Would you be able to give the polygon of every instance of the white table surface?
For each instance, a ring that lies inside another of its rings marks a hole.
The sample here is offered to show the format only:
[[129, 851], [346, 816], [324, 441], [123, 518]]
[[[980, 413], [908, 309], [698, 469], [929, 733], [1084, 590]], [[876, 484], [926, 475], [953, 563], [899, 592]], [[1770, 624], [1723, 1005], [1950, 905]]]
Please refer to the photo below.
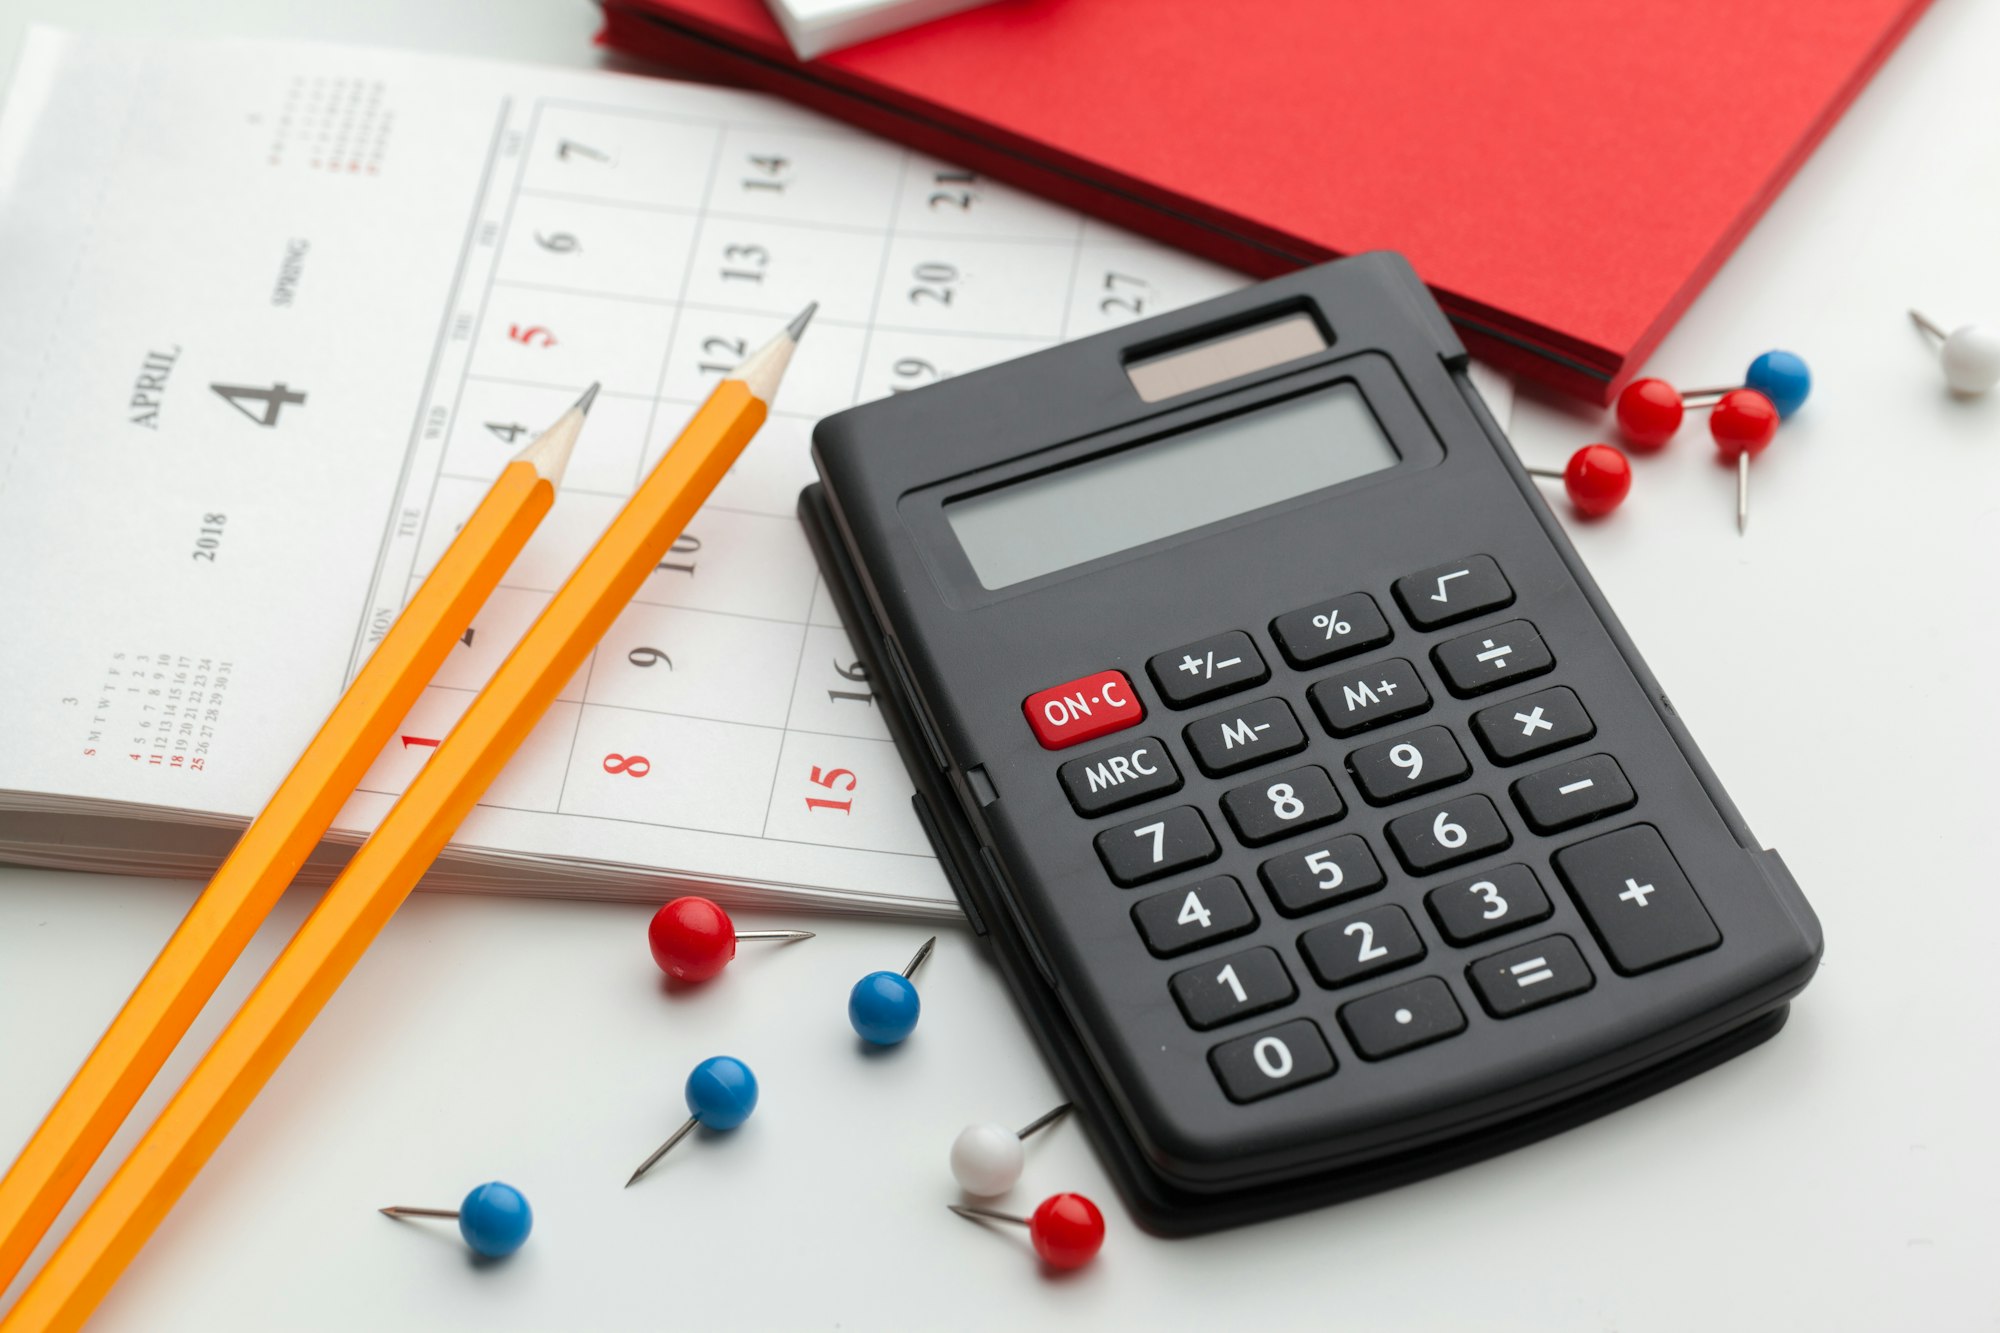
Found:
[[[2000, 398], [1954, 402], [1903, 310], [1915, 303], [1946, 324], [1999, 319], [2000, 4], [1939, 0], [1676, 329], [1651, 369], [1682, 385], [1724, 380], [1773, 344], [1807, 356], [1819, 387], [1757, 466], [1750, 535], [1732, 529], [1732, 483], [1695, 422], [1666, 454], [1638, 461], [1635, 495], [1616, 519], [1579, 530], [1577, 543], [1754, 828], [1783, 853], [1825, 922], [1828, 960], [1777, 1040], [1692, 1082], [1538, 1146], [1369, 1200], [1197, 1240], [1161, 1242], [1135, 1229], [1074, 1125], [1035, 1140], [1014, 1205], [1073, 1188], [1107, 1206], [1112, 1235], [1094, 1267], [1060, 1281], [1041, 1277], [1022, 1240], [950, 1218], [946, 1146], [967, 1120], [1026, 1121], [1052, 1102], [1053, 1084], [969, 932], [949, 929], [922, 977], [926, 1018], [905, 1047], [866, 1056], [843, 1019], [846, 986], [867, 969], [900, 966], [925, 933], [918, 925], [816, 919], [818, 940], [751, 952], [709, 987], [668, 995], [646, 954], [640, 908], [415, 896], [100, 1309], [104, 1330], [1074, 1327], [1667, 1329], [1993, 1329], [2000, 1320], [1992, 966], [2000, 940], [1992, 835], [2000, 729], [1994, 582], [2000, 574]], [[0, 1156], [22, 1142], [194, 896], [186, 883], [0, 870]], [[90, 30], [325, 38], [591, 65], [595, 11], [571, 0], [349, 0], [309, 3], [3, 0], [0, 62], [34, 19]], [[534, 1239], [508, 1263], [473, 1266], [450, 1228], [391, 1224], [372, 1210], [390, 1202], [451, 1206], [470, 1185], [496, 1176], [522, 1186], [538, 1212]], [[688, 1141], [638, 1188], [618, 1188], [631, 1168], [681, 1119], [680, 1082], [695, 1059], [724, 1050], [754, 1064], [765, 1100], [743, 1131]], [[1512, 433], [1526, 459], [1555, 463], [1605, 430], [1603, 414], [1524, 393]], [[283, 906], [218, 998], [231, 1008], [309, 906], [303, 894]]]

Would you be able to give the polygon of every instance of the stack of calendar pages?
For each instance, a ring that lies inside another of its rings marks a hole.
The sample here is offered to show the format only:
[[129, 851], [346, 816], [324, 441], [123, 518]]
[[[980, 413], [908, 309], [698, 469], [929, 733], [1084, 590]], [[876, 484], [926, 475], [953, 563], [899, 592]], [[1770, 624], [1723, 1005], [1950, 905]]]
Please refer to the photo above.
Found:
[[764, 97], [662, 81], [307, 45], [119, 42], [33, 31], [0, 120], [0, 452], [0, 677], [8, 681], [8, 743], [0, 752], [0, 860], [171, 877], [208, 875], [267, 797], [500, 467], [593, 380], [604, 384], [553, 510], [345, 808], [304, 878], [325, 882], [378, 820], [720, 375], [810, 300], [821, 307], [768, 423], [461, 830], [428, 888], [653, 900], [696, 885], [731, 903], [922, 915], [957, 911], [911, 808], [911, 788], [794, 515], [814, 420], [831, 412], [1229, 290], [1237, 276]]

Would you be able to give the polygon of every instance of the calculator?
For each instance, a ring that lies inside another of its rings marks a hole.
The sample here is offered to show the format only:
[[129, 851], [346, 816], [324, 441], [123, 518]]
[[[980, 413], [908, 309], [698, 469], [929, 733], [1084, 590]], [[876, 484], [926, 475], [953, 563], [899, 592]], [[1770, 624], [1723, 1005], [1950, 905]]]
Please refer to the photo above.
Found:
[[1197, 1232], [1354, 1197], [1509, 1150], [1625, 1104], [1745, 1050], [1776, 1032], [1823, 952], [1819, 922], [1778, 855], [1758, 845], [1468, 380], [1465, 350], [1406, 260], [1379, 252], [1311, 268], [1208, 302], [840, 413], [819, 423], [801, 517], [916, 786], [916, 811], [955, 889], [1134, 1213], [1161, 1233]]

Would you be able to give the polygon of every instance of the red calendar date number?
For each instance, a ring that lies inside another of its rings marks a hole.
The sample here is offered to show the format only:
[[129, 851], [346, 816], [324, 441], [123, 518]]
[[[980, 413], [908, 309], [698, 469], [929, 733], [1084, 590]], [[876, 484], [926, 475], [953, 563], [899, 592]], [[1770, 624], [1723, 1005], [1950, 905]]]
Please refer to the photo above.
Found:
[[853, 801], [852, 794], [859, 783], [853, 771], [843, 768], [824, 770], [816, 765], [811, 768], [810, 781], [832, 792], [836, 791], [850, 794], [847, 799], [841, 800], [825, 797], [806, 796], [805, 801], [808, 810], [835, 810], [851, 815]]

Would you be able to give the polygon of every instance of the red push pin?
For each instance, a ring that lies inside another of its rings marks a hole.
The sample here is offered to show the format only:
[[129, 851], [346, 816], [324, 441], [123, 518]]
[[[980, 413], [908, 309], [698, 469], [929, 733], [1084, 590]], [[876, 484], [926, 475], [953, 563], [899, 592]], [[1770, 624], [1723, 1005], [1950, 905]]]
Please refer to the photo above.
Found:
[[948, 1205], [952, 1212], [969, 1219], [1002, 1221], [1027, 1227], [1035, 1250], [1051, 1268], [1062, 1270], [1075, 1269], [1089, 1262], [1098, 1252], [1104, 1240], [1105, 1226], [1101, 1212], [1087, 1197], [1073, 1193], [1060, 1193], [1045, 1199], [1028, 1219], [983, 1208], [961, 1205]]
[[1572, 503], [1580, 515], [1589, 518], [1601, 517], [1615, 510], [1629, 494], [1632, 479], [1631, 466], [1625, 455], [1614, 447], [1594, 442], [1576, 451], [1562, 471], [1531, 467], [1525, 469], [1533, 476], [1562, 480]]
[[1752, 389], [1738, 389], [1725, 394], [1716, 404], [1709, 421], [1711, 434], [1722, 457], [1735, 460], [1737, 470], [1737, 521], [1740, 535], [1746, 530], [1749, 510], [1749, 461], [1766, 448], [1775, 435], [1779, 421], [1779, 411], [1764, 394]]
[[1663, 380], [1649, 378], [1633, 381], [1619, 394], [1615, 409], [1621, 431], [1634, 448], [1650, 451], [1663, 447], [1681, 425], [1686, 407], [1713, 407], [1739, 388], [1754, 389], [1774, 405], [1781, 418], [1789, 418], [1809, 398], [1813, 378], [1804, 359], [1789, 351], [1774, 349], [1759, 355], [1750, 363], [1741, 384], [1679, 392]]
[[1621, 433], [1632, 447], [1649, 453], [1663, 448], [1682, 424], [1685, 409], [1681, 395], [1666, 381], [1655, 378], [1643, 378], [1630, 382], [1616, 399], [1615, 412]]
[[720, 906], [704, 898], [687, 895], [665, 903], [652, 918], [647, 932], [654, 961], [669, 976], [681, 982], [701, 982], [716, 976], [734, 957], [738, 940], [792, 941], [813, 938], [814, 931], [767, 931], [737, 932], [729, 916]]

